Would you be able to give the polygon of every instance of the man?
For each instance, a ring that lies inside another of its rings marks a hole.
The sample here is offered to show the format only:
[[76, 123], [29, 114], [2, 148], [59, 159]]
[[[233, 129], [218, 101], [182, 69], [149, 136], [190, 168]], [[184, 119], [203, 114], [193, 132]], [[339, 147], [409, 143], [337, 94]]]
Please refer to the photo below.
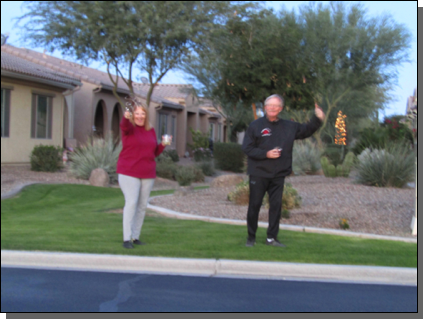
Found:
[[266, 116], [252, 122], [246, 132], [242, 147], [243, 151], [248, 157], [248, 169], [250, 193], [247, 217], [248, 236], [246, 246], [251, 248], [255, 243], [255, 237], [258, 224], [258, 217], [263, 198], [267, 191], [269, 195], [269, 223], [266, 244], [279, 247], [286, 247], [277, 240], [282, 204], [282, 197], [285, 177], [292, 173], [292, 153], [294, 140], [310, 137], [320, 126], [325, 117], [324, 111], [315, 103], [315, 114], [309, 123], [303, 124], [280, 119], [278, 115], [283, 109], [284, 99], [275, 93], [266, 99], [264, 108]]

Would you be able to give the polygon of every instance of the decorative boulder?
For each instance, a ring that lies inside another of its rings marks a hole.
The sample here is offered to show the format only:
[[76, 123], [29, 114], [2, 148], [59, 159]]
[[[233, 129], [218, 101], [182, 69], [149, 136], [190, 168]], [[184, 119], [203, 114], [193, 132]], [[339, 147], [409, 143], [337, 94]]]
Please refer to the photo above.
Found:
[[210, 185], [210, 187], [228, 187], [235, 186], [240, 183], [244, 181], [244, 180], [241, 176], [233, 174], [228, 174], [230, 175], [222, 175], [217, 177], [213, 179]]
[[110, 179], [108, 174], [104, 169], [100, 168], [93, 169], [90, 175], [89, 181], [91, 185], [101, 187], [108, 187], [109, 185]]

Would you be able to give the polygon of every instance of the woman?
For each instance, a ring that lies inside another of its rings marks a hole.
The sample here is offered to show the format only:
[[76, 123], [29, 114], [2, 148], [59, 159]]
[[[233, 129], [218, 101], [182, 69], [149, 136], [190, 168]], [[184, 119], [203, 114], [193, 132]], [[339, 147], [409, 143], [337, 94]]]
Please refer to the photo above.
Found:
[[122, 143], [123, 147], [118, 160], [117, 165], [118, 181], [125, 198], [125, 206], [123, 210], [123, 247], [128, 248], [134, 248], [133, 244], [142, 245], [145, 244], [140, 241], [140, 234], [145, 215], [148, 199], [156, 177], [156, 166], [155, 157], [159, 156], [163, 151], [165, 147], [164, 141], [158, 145], [155, 130], [150, 125], [148, 121], [148, 109], [142, 103], [137, 100], [132, 100], [133, 112], [125, 111], [124, 116], [120, 124], [122, 135]]

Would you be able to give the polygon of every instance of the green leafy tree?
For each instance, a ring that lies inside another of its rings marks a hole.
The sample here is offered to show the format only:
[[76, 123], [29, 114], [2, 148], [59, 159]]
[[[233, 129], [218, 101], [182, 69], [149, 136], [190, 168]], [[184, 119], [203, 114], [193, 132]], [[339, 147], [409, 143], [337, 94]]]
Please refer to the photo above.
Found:
[[[410, 33], [389, 16], [370, 18], [366, 16], [364, 7], [359, 4], [346, 5], [336, 2], [326, 6], [319, 4], [308, 4], [300, 8], [299, 14], [283, 10], [277, 15], [267, 9], [252, 13], [248, 12], [236, 15], [213, 34], [209, 41], [210, 50], [191, 59], [186, 71], [194, 76], [205, 88], [205, 92], [228, 112], [237, 109], [238, 102], [250, 110], [260, 103], [271, 94], [278, 93], [285, 98], [284, 117], [305, 121], [309, 117], [316, 100], [324, 110], [327, 116], [320, 130], [314, 134], [321, 148], [324, 142], [334, 141], [336, 114], [340, 109], [349, 118], [350, 137], [356, 137], [365, 122], [372, 118], [377, 122], [377, 112], [391, 99], [387, 93], [394, 84], [397, 76], [395, 68], [400, 64], [408, 61], [408, 54], [410, 46]], [[213, 75], [205, 81], [207, 75]]]
[[[394, 68], [401, 63], [408, 61], [408, 53], [410, 46], [410, 33], [405, 27], [397, 23], [389, 15], [375, 18], [368, 18], [362, 4], [353, 4], [348, 7], [343, 3], [331, 2], [330, 5], [317, 4], [313, 3], [300, 8], [299, 22], [303, 29], [303, 59], [312, 71], [312, 82], [314, 95], [318, 102], [325, 110], [326, 116], [321, 129], [315, 135], [321, 146], [321, 135], [339, 109], [344, 106], [343, 112], [351, 119], [354, 112], [368, 115], [375, 111], [380, 105], [370, 102], [375, 101], [375, 97], [395, 82], [397, 75]], [[363, 104], [363, 98], [367, 100]], [[351, 110], [350, 114], [346, 109]]]
[[43, 46], [52, 51], [56, 49], [81, 61], [87, 62], [91, 60], [102, 61], [106, 63], [109, 76], [114, 85], [113, 92], [123, 106], [117, 91], [118, 81], [124, 81], [132, 95], [134, 94], [133, 81], [134, 68], [147, 73], [150, 85], [146, 98], [148, 106], [155, 86], [168, 72], [178, 66], [186, 55], [196, 48], [201, 48], [201, 40], [222, 20], [239, 6], [245, 5], [241, 2], [221, 1], [60, 1], [26, 1], [27, 13], [20, 17], [19, 21], [30, 18], [24, 26], [26, 39], [36, 46]]

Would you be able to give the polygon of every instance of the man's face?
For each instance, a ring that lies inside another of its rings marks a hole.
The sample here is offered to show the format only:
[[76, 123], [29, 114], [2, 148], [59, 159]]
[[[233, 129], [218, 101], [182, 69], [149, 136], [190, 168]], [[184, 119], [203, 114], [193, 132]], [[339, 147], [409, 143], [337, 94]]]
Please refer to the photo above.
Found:
[[282, 111], [283, 107], [280, 100], [277, 98], [271, 98], [267, 103], [265, 106], [265, 109], [267, 117], [272, 120], [275, 120], [280, 112]]

